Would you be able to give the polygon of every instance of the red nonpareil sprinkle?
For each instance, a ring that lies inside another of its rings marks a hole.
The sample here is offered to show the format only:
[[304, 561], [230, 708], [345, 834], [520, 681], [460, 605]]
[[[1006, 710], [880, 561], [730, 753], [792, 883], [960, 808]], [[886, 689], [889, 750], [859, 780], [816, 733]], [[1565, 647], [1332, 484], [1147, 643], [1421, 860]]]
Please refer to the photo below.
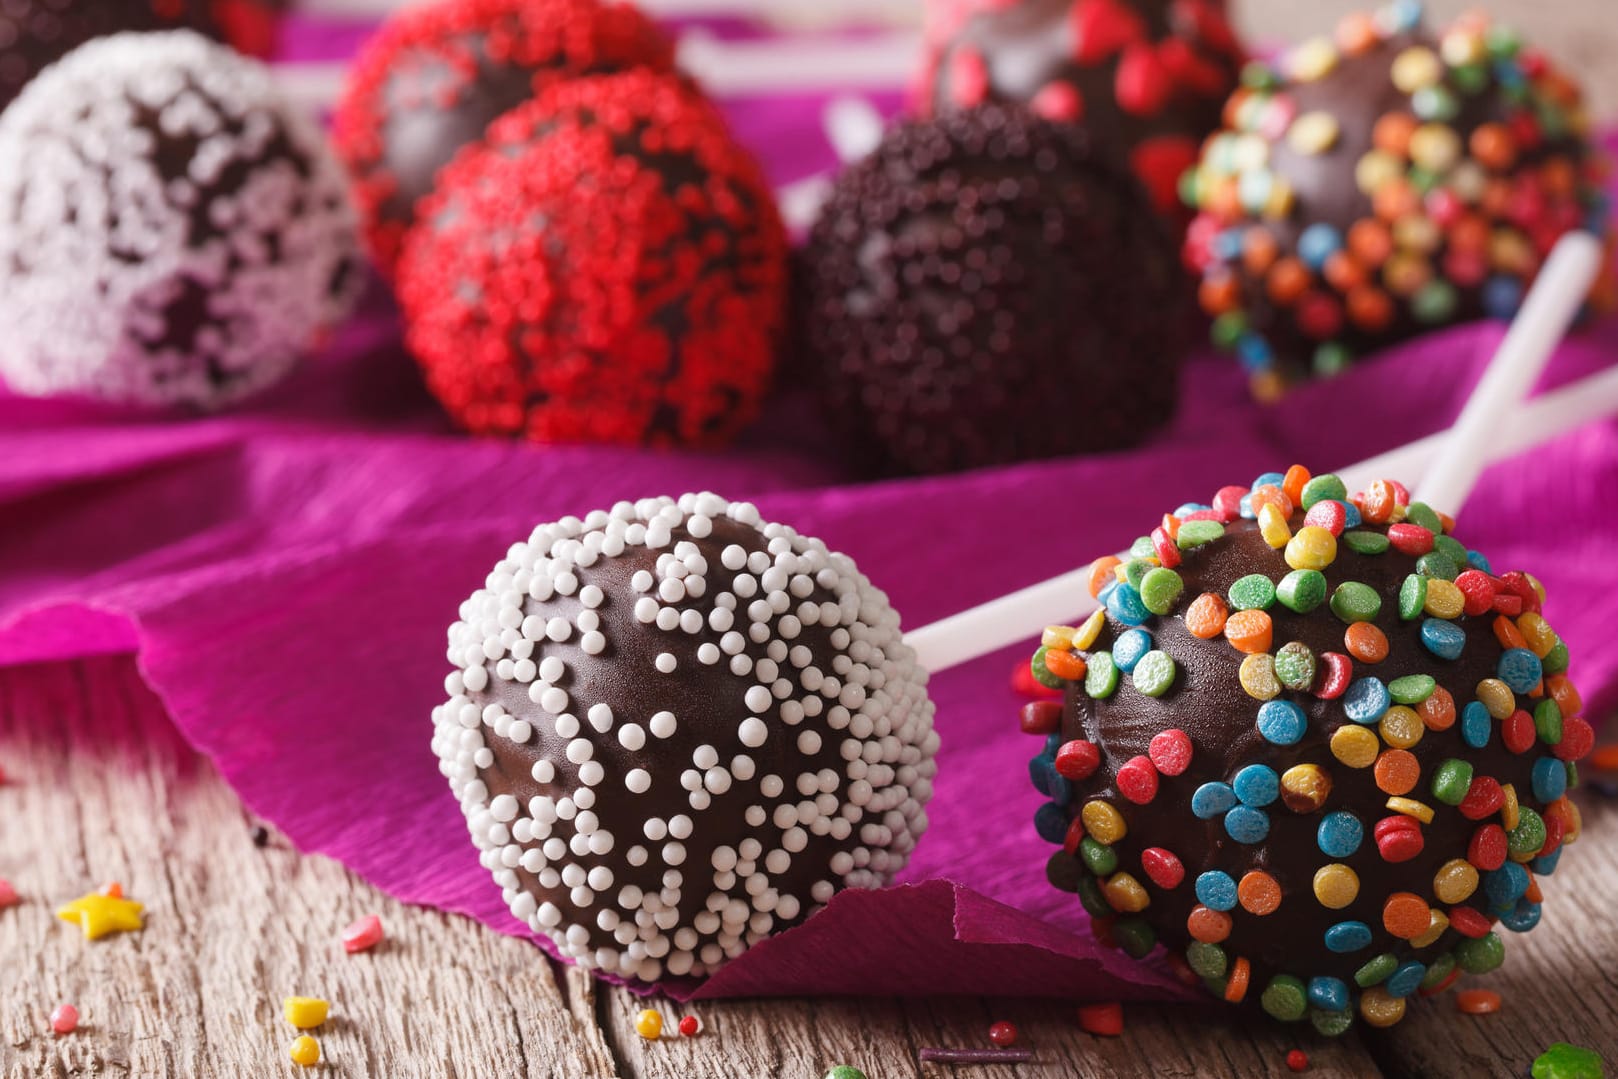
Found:
[[1507, 749], [1516, 754], [1522, 754], [1534, 746], [1537, 732], [1531, 714], [1525, 710], [1519, 709], [1503, 721], [1501, 731], [1502, 740]]
[[530, 441], [700, 446], [721, 446], [752, 420], [769, 383], [786, 310], [787, 240], [767, 182], [755, 160], [732, 139], [718, 111], [687, 81], [645, 70], [559, 83], [493, 122], [482, 147], [462, 154], [439, 174], [437, 192], [425, 202], [397, 270], [408, 341], [433, 393], [457, 424], [474, 433], [527, 437]]
[[1310, 1066], [1310, 1060], [1307, 1053], [1300, 1049], [1293, 1049], [1288, 1052], [1285, 1059], [1286, 1065], [1291, 1072], [1300, 1073], [1307, 1071]]
[[1102, 1036], [1117, 1036], [1122, 1033], [1124, 1026], [1123, 1004], [1114, 1002], [1096, 1004], [1080, 1005], [1077, 1010], [1078, 1021], [1081, 1028], [1091, 1034]]
[[[1031, 702], [1023, 706], [1019, 714], [1019, 726], [1023, 733], [1041, 736], [1049, 735], [1059, 729], [1062, 713], [1061, 701], [1051, 700]], [[1027, 671], [1030, 666], [1025, 662], [1019, 665], [1022, 670]]]
[[1466, 795], [1457, 807], [1460, 813], [1469, 820], [1477, 821], [1485, 819], [1499, 811], [1504, 803], [1504, 794], [1499, 782], [1492, 777], [1480, 775], [1474, 777]]
[[374, 947], [383, 940], [384, 932], [380, 916], [372, 914], [364, 917], [352, 923], [343, 931], [342, 940], [345, 951], [351, 954], [367, 950]]
[[1418, 557], [1433, 551], [1435, 537], [1431, 531], [1421, 526], [1405, 523], [1388, 526], [1387, 537], [1394, 548], [1405, 554]]
[[1141, 856], [1142, 868], [1153, 883], [1166, 890], [1173, 890], [1183, 881], [1185, 874], [1184, 866], [1180, 859], [1169, 850], [1157, 847], [1142, 850]]
[[1467, 853], [1467, 861], [1480, 871], [1491, 871], [1501, 868], [1508, 855], [1508, 840], [1504, 829], [1498, 824], [1491, 823], [1478, 826], [1469, 841]]
[[701, 1033], [703, 1025], [699, 1017], [692, 1015], [688, 1015], [681, 1018], [678, 1025], [679, 1033], [684, 1037], [694, 1037]]
[[1353, 675], [1353, 663], [1349, 657], [1340, 653], [1326, 652], [1318, 657], [1316, 677], [1310, 691], [1315, 697], [1326, 700], [1337, 699], [1345, 693]]
[[50, 1022], [52, 1031], [58, 1035], [65, 1035], [71, 1033], [77, 1028], [80, 1018], [79, 1013], [75, 1006], [69, 1003], [61, 1003], [50, 1013]]
[[1016, 1043], [1018, 1036], [1017, 1026], [1009, 1021], [999, 1021], [992, 1024], [988, 1033], [990, 1041], [995, 1045], [1001, 1047], [1009, 1047]]
[[1493, 923], [1490, 918], [1473, 907], [1457, 905], [1449, 908], [1450, 927], [1465, 937], [1476, 939], [1484, 937], [1490, 930]]
[[[1425, 840], [1418, 824], [1411, 818], [1405, 817], [1416, 826], [1383, 829], [1380, 822], [1376, 830], [1375, 839], [1381, 858], [1390, 863], [1401, 863], [1411, 860], [1420, 854], [1424, 848]], [[1384, 822], [1399, 818], [1385, 818]]]

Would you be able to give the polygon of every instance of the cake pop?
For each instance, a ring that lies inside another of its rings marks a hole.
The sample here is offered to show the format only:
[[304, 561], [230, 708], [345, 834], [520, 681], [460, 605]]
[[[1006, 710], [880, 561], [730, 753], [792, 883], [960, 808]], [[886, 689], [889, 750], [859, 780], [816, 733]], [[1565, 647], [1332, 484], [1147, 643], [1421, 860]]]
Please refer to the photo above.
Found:
[[30, 394], [75, 394], [140, 405], [178, 404], [207, 409], [228, 405], [279, 378], [344, 315], [362, 282], [355, 225], [340, 169], [315, 124], [281, 100], [265, 67], [190, 31], [113, 35], [82, 46], [40, 75], [0, 117], [0, 158], [29, 165], [0, 171], [0, 374], [13, 390]]
[[1574, 228], [1602, 232], [1605, 207], [1579, 89], [1541, 53], [1480, 14], [1466, 17], [1435, 37], [1422, 26], [1420, 4], [1400, 1], [1369, 15], [1348, 16], [1332, 36], [1306, 40], [1270, 66], [1252, 65], [1225, 110], [1225, 129], [1208, 141], [1198, 167], [1186, 176], [1184, 196], [1200, 212], [1187, 237], [1186, 258], [1201, 275], [1201, 306], [1213, 318], [1213, 342], [1238, 355], [1260, 397], [1271, 398], [1303, 376], [1338, 372], [1373, 349], [1433, 328], [1483, 316], [1510, 318], [1555, 240]]
[[807, 918], [841, 889], [881, 887], [902, 867], [925, 827], [937, 746], [925, 676], [901, 638], [897, 613], [848, 558], [782, 525], [764, 522], [755, 507], [704, 494], [644, 501], [540, 526], [497, 564], [449, 630], [447, 702], [435, 709], [433, 745], [473, 837], [514, 915], [581, 966], [649, 983], [668, 975], [705, 975], [765, 937]]
[[876, 472], [933, 472], [1132, 446], [1169, 418], [1177, 400], [1177, 372], [1184, 345], [1181, 275], [1170, 236], [1128, 176], [1097, 153], [1084, 131], [1037, 117], [1021, 107], [987, 106], [895, 126], [874, 152], [839, 176], [803, 252], [798, 321], [806, 363], [821, 385], [829, 416], [855, 459]]
[[535, 440], [707, 446], [721, 444], [752, 419], [769, 379], [784, 317], [786, 240], [769, 188], [758, 166], [731, 138], [719, 114], [687, 81], [639, 69], [556, 84], [494, 123], [484, 143], [467, 151], [440, 175], [439, 191], [425, 204], [398, 270], [399, 294], [408, 324], [408, 342], [424, 369], [428, 386], [458, 424], [473, 432], [524, 436]]
[[1492, 971], [1504, 958], [1500, 929], [1525, 933], [1541, 919], [1540, 885], [1579, 832], [1579, 810], [1566, 796], [1595, 737], [1568, 671], [1568, 650], [1544, 616], [1544, 588], [1526, 572], [1500, 572], [1452, 536], [1454, 522], [1384, 479], [1351, 496], [1340, 479], [1294, 467], [1178, 509], [1132, 547], [1129, 560], [1103, 559], [1092, 570], [1092, 590], [1105, 606], [1079, 627], [1050, 627], [1032, 661], [1035, 677], [1065, 691], [1065, 702], [1034, 702], [1021, 722], [1047, 741], [1030, 765], [1034, 784], [1049, 800], [1035, 815], [1039, 834], [1060, 847], [1047, 864], [1051, 882], [1078, 895], [1098, 930], [1138, 957], [1162, 944], [1219, 996], [1337, 1035], [1359, 1016], [1375, 1027], [1397, 1023], [1411, 998], [1441, 993], [1463, 975]]

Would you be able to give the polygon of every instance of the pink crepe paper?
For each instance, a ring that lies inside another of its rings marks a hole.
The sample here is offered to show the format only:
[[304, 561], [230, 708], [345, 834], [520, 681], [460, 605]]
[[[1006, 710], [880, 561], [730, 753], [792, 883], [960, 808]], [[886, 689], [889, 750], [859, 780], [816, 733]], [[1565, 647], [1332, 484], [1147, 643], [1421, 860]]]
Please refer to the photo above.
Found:
[[[451, 434], [401, 351], [391, 307], [376, 297], [322, 358], [248, 408], [222, 417], [156, 420], [83, 404], [0, 399], [0, 664], [132, 651], [181, 733], [215, 764], [248, 805], [306, 851], [328, 854], [400, 899], [469, 915], [502, 932], [525, 936], [477, 860], [429, 747], [429, 711], [442, 695], [445, 625], [503, 550], [540, 521], [646, 495], [714, 488], [853, 555], [915, 627], [1125, 546], [1168, 508], [1297, 460], [1325, 470], [1401, 444], [1448, 424], [1503, 331], [1498, 325], [1465, 326], [1424, 338], [1267, 408], [1252, 403], [1231, 360], [1201, 357], [1183, 374], [1181, 417], [1139, 451], [871, 485], [853, 482], [804, 401], [785, 393], [746, 442], [727, 454], [662, 453], [480, 441]], [[1008, 672], [1027, 652], [1017, 648], [942, 674], [932, 684], [943, 742], [931, 827], [898, 889], [840, 896], [812, 920], [753, 949], [706, 982], [670, 986], [677, 997], [813, 993], [1022, 994], [1094, 999], [1177, 999], [1187, 993], [1158, 966], [1134, 963], [1096, 944], [1077, 900], [1047, 884], [1026, 761], [1040, 746], [1017, 731]], [[1491, 470], [1461, 521], [1460, 536], [1505, 568], [1531, 568], [1550, 590], [1549, 616], [1569, 645], [1592, 718], [1618, 700], [1618, 649], [1611, 634], [1618, 573], [1609, 538], [1618, 526], [1618, 426], [1603, 422]], [[1618, 326], [1608, 323], [1564, 345], [1545, 380], [1550, 386], [1618, 359]], [[790, 116], [751, 102], [747, 116], [762, 129], [809, 131], [820, 102], [793, 99]], [[771, 164], [777, 175], [799, 175], [824, 163], [824, 146], [795, 138]]]

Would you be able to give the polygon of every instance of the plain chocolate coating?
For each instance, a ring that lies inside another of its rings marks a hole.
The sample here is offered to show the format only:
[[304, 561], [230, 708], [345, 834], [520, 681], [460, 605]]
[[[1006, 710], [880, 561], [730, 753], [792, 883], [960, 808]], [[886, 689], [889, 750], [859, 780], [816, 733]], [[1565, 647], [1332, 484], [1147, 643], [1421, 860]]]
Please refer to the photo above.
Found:
[[[824, 737], [816, 755], [801, 754], [790, 732], [825, 723], [807, 718], [797, 729], [783, 724], [776, 704], [761, 716], [773, 733], [762, 748], [746, 748], [738, 740], [737, 727], [748, 715], [727, 658], [711, 666], [697, 660], [697, 649], [724, 636], [705, 624], [715, 597], [728, 591], [737, 574], [721, 565], [720, 552], [735, 543], [750, 552], [765, 550], [768, 542], [758, 530], [725, 517], [715, 517], [709, 537], [697, 539], [678, 526], [668, 547], [658, 550], [632, 544], [620, 558], [601, 558], [588, 568], [574, 568], [581, 589], [593, 583], [606, 595], [597, 611], [608, 648], [594, 657], [581, 651], [577, 633], [566, 643], [545, 642], [546, 655], [563, 659], [568, 673], [560, 684], [575, 701], [604, 702], [612, 708], [617, 722], [607, 734], [596, 733], [576, 704], [581, 736], [591, 740], [606, 772], [592, 810], [616, 843], [605, 859], [614, 871], [614, 885], [596, 898], [595, 908], [619, 910], [615, 897], [623, 886], [636, 885], [649, 895], [662, 891], [666, 866], [656, 852], [667, 840], [647, 841], [642, 826], [649, 817], [691, 816], [697, 825], [685, 845], [678, 924], [689, 926], [714, 890], [711, 859], [716, 849], [756, 837], [767, 852], [779, 842], [779, 828], [749, 826], [742, 815], [751, 805], [795, 804], [804, 798], [793, 783], [799, 774], [829, 768], [842, 775], [846, 769], [836, 737]], [[537, 794], [559, 799], [578, 790], [577, 768], [566, 759], [567, 741], [555, 735], [554, 717], [532, 702], [522, 684], [491, 678], [488, 691], [467, 695], [481, 706], [493, 702], [533, 724], [534, 734], [525, 745], [486, 732], [496, 760], [479, 774], [492, 797], [510, 793], [524, 806]], [[708, 563], [706, 594], [684, 604], [703, 612], [705, 625], [699, 633], [666, 633], [636, 621], [631, 577], [640, 570], [656, 573], [658, 557], [684, 540], [697, 544]], [[797, 923], [815, 908], [810, 886], [821, 880], [837, 880], [828, 865], [835, 853], [860, 847], [859, 818], [846, 841], [811, 833], [806, 848], [793, 856], [788, 873], [771, 876], [772, 887], [801, 901], [800, 915], [788, 921], [777, 916], [771, 933]], [[751, 756], [758, 767], [750, 780], [737, 779], [704, 810], [692, 810], [679, 774], [692, 767], [692, 753], [704, 743], [715, 747], [724, 766], [739, 752]], [[666, 710], [676, 715], [677, 728], [669, 739], [647, 735], [645, 748], [631, 753], [619, 743], [616, 728]], [[831, 671], [831, 627], [806, 625], [793, 644], [809, 646], [820, 669]], [[525, 603], [524, 615], [576, 617], [582, 606], [576, 594]], [[517, 876], [541, 904], [550, 900], [565, 911], [574, 910], [566, 884], [546, 890], [533, 875], [518, 867]], [[653, 776], [649, 792], [631, 795], [623, 785], [624, 774], [638, 766]], [[610, 933], [595, 927], [593, 916], [580, 915], [576, 920], [591, 925], [591, 947], [618, 946]], [[530, 770], [542, 757], [555, 763], [553, 783], [536, 783]], [[782, 777], [785, 791], [774, 800], [760, 793], [760, 781], [769, 774]], [[662, 652], [674, 652], [679, 664], [674, 675], [657, 674], [653, 660]], [[646, 845], [652, 856], [637, 868], [625, 856], [633, 844]], [[756, 660], [765, 656], [765, 646], [749, 641], [743, 652]], [[818, 586], [807, 600], [823, 604], [833, 596]]]
[[218, 29], [202, 2], [187, 2], [175, 16], [159, 15], [154, 0], [24, 0], [0, 6], [0, 77], [0, 109], [7, 105], [36, 74], [69, 52], [93, 38], [126, 31], [151, 31], [186, 28], [219, 37]]
[[873, 154], [841, 174], [803, 252], [797, 300], [801, 348], [852, 460], [875, 472], [939, 472], [1135, 445], [1171, 417], [1178, 395], [1177, 374], [1184, 347], [1183, 284], [1172, 241], [1131, 178], [1096, 152], [1082, 131], [1040, 119], [1018, 107], [991, 106], [894, 127]]
[[[1175, 683], [1162, 698], [1144, 697], [1124, 674], [1114, 696], [1095, 702], [1079, 688], [1069, 688], [1062, 737], [1090, 739], [1102, 749], [1103, 763], [1089, 782], [1075, 784], [1074, 816], [1090, 798], [1106, 798], [1128, 822], [1126, 838], [1113, 845], [1121, 868], [1145, 884], [1152, 898], [1143, 915], [1164, 945], [1179, 953], [1191, 942], [1185, 920], [1197, 903], [1193, 886], [1199, 873], [1220, 868], [1238, 882], [1247, 871], [1261, 869], [1276, 879], [1284, 895], [1278, 911], [1262, 917], [1234, 907], [1230, 937], [1221, 944], [1231, 958], [1246, 957], [1253, 966], [1246, 1000], [1255, 1003], [1273, 974], [1340, 977], [1352, 987], [1354, 971], [1384, 951], [1430, 963], [1464, 939], [1452, 928], [1427, 948], [1415, 949], [1383, 929], [1382, 905], [1393, 892], [1411, 892], [1443, 910], [1433, 895], [1433, 876], [1446, 861], [1465, 857], [1470, 836], [1481, 824], [1431, 797], [1430, 785], [1436, 765], [1451, 757], [1472, 762], [1475, 774], [1514, 785], [1520, 804], [1542, 810], [1531, 791], [1531, 767], [1549, 749], [1539, 744], [1520, 756], [1505, 749], [1496, 720], [1487, 747], [1473, 750], [1461, 740], [1459, 712], [1474, 699], [1477, 682], [1494, 677], [1502, 648], [1492, 633], [1493, 614], [1455, 619], [1468, 635], [1465, 650], [1456, 662], [1430, 654], [1419, 640], [1420, 621], [1400, 621], [1398, 591], [1417, 560], [1392, 548], [1379, 555], [1360, 555], [1339, 542], [1337, 559], [1323, 571], [1328, 583], [1328, 602], [1303, 616], [1277, 602], [1268, 610], [1274, 622], [1273, 649], [1300, 640], [1314, 653], [1343, 653], [1346, 624], [1328, 609], [1330, 592], [1346, 580], [1375, 587], [1384, 602], [1375, 623], [1389, 637], [1390, 655], [1377, 665], [1354, 662], [1353, 678], [1373, 676], [1387, 683], [1405, 675], [1428, 674], [1453, 695], [1458, 719], [1448, 731], [1428, 731], [1411, 751], [1422, 766], [1421, 780], [1407, 796], [1434, 808], [1434, 820], [1422, 828], [1425, 845], [1418, 857], [1398, 865], [1383, 861], [1371, 832], [1378, 821], [1392, 814], [1370, 768], [1354, 769], [1335, 760], [1328, 745], [1333, 731], [1350, 724], [1341, 703], [1283, 689], [1282, 697], [1304, 708], [1310, 727], [1296, 746], [1272, 745], [1255, 728], [1259, 705], [1239, 683], [1238, 668], [1245, 657], [1222, 636], [1203, 641], [1188, 633], [1183, 617], [1186, 606], [1204, 591], [1226, 596], [1233, 581], [1254, 572], [1278, 582], [1289, 570], [1280, 552], [1270, 549], [1251, 520], [1227, 525], [1227, 537], [1186, 552], [1178, 571], [1186, 585], [1173, 615], [1152, 618], [1143, 626], [1178, 665]], [[1229, 782], [1241, 766], [1264, 763], [1280, 774], [1296, 764], [1316, 763], [1331, 775], [1333, 786], [1323, 808], [1300, 816], [1279, 799], [1266, 808], [1272, 826], [1264, 842], [1246, 846], [1228, 837], [1221, 817], [1200, 821], [1190, 809], [1192, 794], [1205, 782]], [[1156, 799], [1144, 806], [1130, 803], [1108, 781], [1121, 764], [1146, 752], [1153, 735], [1177, 726], [1195, 746], [1189, 770], [1177, 777], [1162, 777]], [[1354, 813], [1364, 826], [1364, 839], [1355, 854], [1341, 859], [1325, 855], [1316, 844], [1321, 817], [1340, 809]], [[1359, 874], [1359, 895], [1348, 907], [1332, 911], [1316, 901], [1311, 884], [1317, 868], [1340, 861]], [[1169, 849], [1183, 861], [1186, 877], [1172, 892], [1159, 889], [1141, 872], [1140, 852], [1153, 846]], [[1372, 945], [1347, 955], [1325, 948], [1324, 931], [1345, 919], [1362, 921], [1373, 929]], [[1129, 628], [1110, 620], [1097, 651]], [[1488, 914], [1480, 872], [1480, 886], [1466, 904]]]

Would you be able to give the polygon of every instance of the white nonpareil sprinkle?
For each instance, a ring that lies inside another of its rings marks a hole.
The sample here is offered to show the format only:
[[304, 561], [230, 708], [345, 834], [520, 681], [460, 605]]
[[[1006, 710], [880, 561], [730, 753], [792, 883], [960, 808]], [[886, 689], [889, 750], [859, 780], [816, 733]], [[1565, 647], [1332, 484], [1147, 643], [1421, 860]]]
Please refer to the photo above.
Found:
[[755, 508], [705, 494], [643, 501], [539, 527], [494, 568], [448, 632], [448, 700], [434, 710], [434, 750], [490, 871], [514, 913], [578, 964], [650, 982], [664, 975], [704, 975], [777, 929], [817, 909], [839, 889], [880, 887], [902, 868], [926, 826], [937, 745], [925, 675], [901, 638], [898, 615], [848, 558], [786, 527], [761, 521]]
[[0, 116], [0, 257], [0, 374], [19, 393], [81, 393], [131, 404], [221, 407], [280, 379], [314, 341], [346, 314], [363, 282], [356, 229], [343, 174], [317, 125], [281, 97], [264, 66], [189, 31], [120, 34], [88, 42], [39, 74]]

